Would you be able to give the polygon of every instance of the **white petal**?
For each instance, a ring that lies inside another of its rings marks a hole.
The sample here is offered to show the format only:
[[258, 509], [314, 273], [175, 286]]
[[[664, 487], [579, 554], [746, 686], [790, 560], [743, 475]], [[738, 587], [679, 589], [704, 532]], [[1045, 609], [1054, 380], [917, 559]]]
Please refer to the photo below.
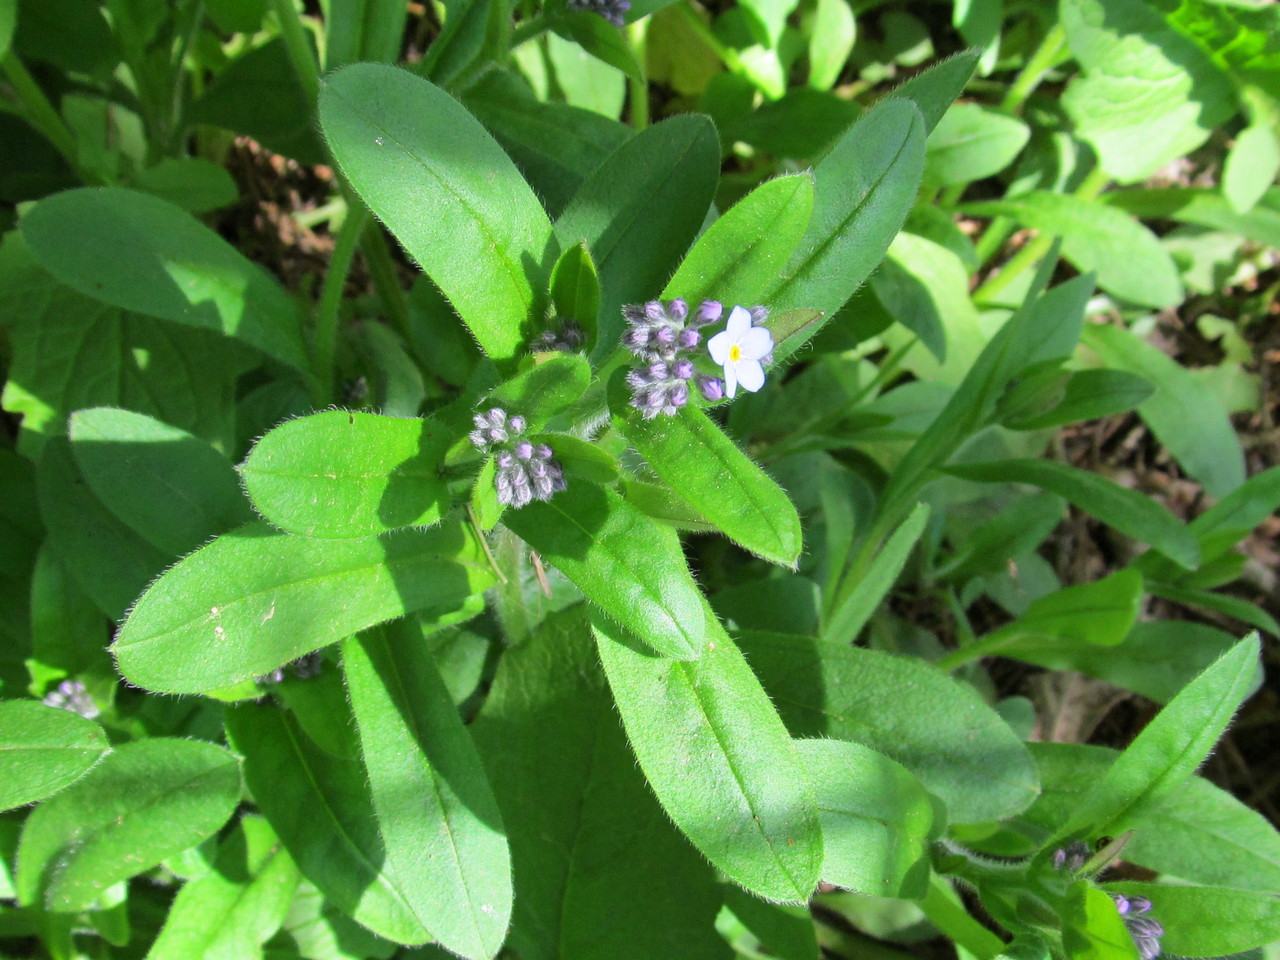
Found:
[[745, 307], [735, 306], [729, 316], [725, 332], [729, 334], [733, 342], [740, 342], [744, 334], [751, 329], [751, 315]]
[[730, 399], [735, 396], [738, 382], [737, 368], [737, 364], [724, 364], [725, 394]]
[[736, 366], [736, 374], [743, 388], [751, 392], [755, 392], [761, 389], [765, 380], [765, 374], [762, 365], [758, 361], [750, 359], [743, 359]]
[[750, 360], [759, 360], [767, 356], [773, 348], [774, 344], [771, 334], [766, 328], [754, 327], [747, 331], [738, 341], [743, 358]]
[[727, 362], [730, 349], [734, 341], [732, 337], [728, 331], [723, 331], [710, 338], [707, 342], [707, 348], [713, 360], [718, 364], [722, 366]]

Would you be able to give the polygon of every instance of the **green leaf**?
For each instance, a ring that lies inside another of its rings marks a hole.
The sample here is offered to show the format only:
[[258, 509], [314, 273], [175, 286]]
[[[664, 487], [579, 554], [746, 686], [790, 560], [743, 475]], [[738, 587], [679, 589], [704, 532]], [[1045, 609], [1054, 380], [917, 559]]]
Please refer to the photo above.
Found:
[[1063, 942], [1070, 960], [1139, 960], [1137, 949], [1112, 899], [1107, 893], [1086, 881], [1075, 881], [1069, 890], [1063, 912]]
[[478, 406], [484, 408], [495, 406], [501, 407], [510, 415], [521, 415], [526, 419], [529, 431], [537, 431], [555, 414], [560, 412], [579, 399], [589, 386], [592, 377], [590, 366], [583, 355], [575, 353], [548, 359], [529, 370], [509, 380], [490, 393]]
[[1152, 901], [1152, 915], [1165, 927], [1160, 946], [1169, 955], [1189, 957], [1218, 957], [1239, 953], [1269, 944], [1280, 936], [1280, 900], [1273, 891], [1263, 892], [1244, 891], [1215, 887], [1179, 886], [1136, 882], [1107, 883], [1107, 890], [1129, 896], [1145, 896]]
[[1171, 306], [1183, 300], [1183, 291], [1176, 265], [1156, 237], [1145, 225], [1100, 201], [1046, 192], [1034, 192], [1016, 198], [963, 205], [964, 212], [981, 216], [1012, 216], [1031, 229], [1063, 237], [1063, 255], [1080, 270], [1096, 272], [1098, 285], [1111, 294], [1136, 304], [1155, 307]]
[[920, 503], [889, 537], [880, 550], [874, 563], [862, 578], [833, 596], [829, 607], [830, 613], [822, 629], [821, 640], [850, 643], [856, 640], [862, 629], [893, 586], [905, 565], [929, 518], [930, 510], [928, 504]]
[[216, 960], [228, 957], [259, 955], [262, 945], [279, 929], [299, 883], [298, 870], [265, 819], [257, 816], [244, 816], [235, 829], [220, 845], [211, 871], [185, 884], [174, 900], [160, 932], [147, 955], [147, 960]]
[[608, 117], [564, 103], [537, 100], [523, 81], [509, 73], [491, 70], [482, 80], [464, 92], [463, 101], [503, 147], [554, 217], [562, 211], [587, 177], [613, 152], [634, 135], [630, 128]]
[[675, 951], [692, 960], [727, 960], [729, 951], [712, 926], [722, 899], [711, 867], [673, 827], [637, 768], [604, 679], [589, 628], [585, 604], [549, 616], [523, 643], [504, 652], [484, 707], [470, 728], [486, 764], [509, 831], [517, 896], [509, 946], [527, 960], [591, 957], [614, 960], [649, 960]]
[[1206, 560], [1216, 559], [1245, 537], [1280, 507], [1280, 467], [1272, 467], [1252, 477], [1229, 493], [1189, 525], [1200, 541]]
[[235, 203], [239, 197], [237, 184], [227, 169], [201, 157], [188, 157], [179, 159], [168, 158], [138, 173], [135, 184], [138, 188], [162, 198], [192, 213], [198, 214], [211, 212]]
[[799, 514], [786, 493], [700, 410], [686, 405], [676, 416], [646, 419], [624, 399], [613, 396], [614, 426], [635, 448], [659, 477], [734, 542], [771, 562], [793, 567], [798, 561], [803, 543]]
[[813, 204], [813, 179], [811, 174], [804, 173], [778, 177], [763, 183], [739, 201], [711, 225], [689, 251], [662, 293], [664, 299], [682, 297], [694, 306], [706, 299], [718, 300], [727, 305], [754, 305], [786, 265], [808, 226]]
[[946, 805], [952, 822], [972, 823], [1005, 818], [1029, 806], [1038, 791], [1037, 773], [1026, 747], [993, 709], [970, 687], [930, 664], [877, 651], [784, 634], [742, 633], [739, 641], [794, 736], [827, 736], [856, 742], [885, 754], [907, 768]]
[[387, 851], [386, 869], [399, 877], [406, 901], [443, 946], [464, 957], [493, 957], [505, 939], [512, 901], [510, 858], [501, 818], [478, 755], [419, 628], [407, 620], [370, 630], [343, 643], [343, 664], [375, 810]]
[[553, 21], [552, 29], [563, 38], [575, 42], [588, 54], [615, 68], [637, 83], [646, 83], [643, 70], [623, 33], [596, 12], [587, 10], [567, 10]]
[[[218, 538], [172, 567], [138, 599], [111, 647], [121, 673], [136, 684], [160, 692], [186, 693], [203, 692], [258, 677], [300, 656], [373, 625], [416, 610], [451, 611], [493, 583], [492, 573], [471, 528], [453, 522], [425, 531], [407, 531], [381, 539], [322, 541], [282, 534], [261, 523], [251, 524]], [[188, 654], [193, 648], [204, 652], [198, 659]]]
[[[903, 232], [894, 239], [887, 257], [870, 280], [871, 289], [886, 311], [918, 338], [939, 363], [948, 367], [967, 366], [965, 352], [981, 348], [971, 333], [978, 325], [977, 311], [968, 295], [970, 272], [953, 252], [928, 239]], [[948, 340], [954, 348], [948, 364]]]
[[1161, 165], [1185, 155], [1205, 141], [1213, 129], [1228, 119], [1237, 109], [1231, 82], [1198, 45], [1173, 29], [1154, 8], [1140, 0], [1064, 0], [1059, 13], [1071, 51], [1084, 69], [1084, 76], [1075, 80], [1063, 97], [1063, 104], [1075, 123], [1077, 135], [1092, 145], [1104, 170], [1121, 184], [1144, 180]]
[[261, 515], [283, 530], [306, 537], [337, 538], [369, 537], [400, 527], [438, 523], [449, 507], [448, 489], [441, 473], [442, 458], [455, 437], [434, 419], [403, 419], [358, 412], [331, 410], [287, 421], [261, 437], [239, 469], [248, 495]]
[[69, 423], [72, 452], [80, 471], [93, 493], [119, 518], [164, 553], [174, 556], [184, 555], [207, 540], [252, 517], [229, 460], [210, 444], [178, 428], [136, 412], [110, 408], [95, 408], [74, 412]]
[[222, 748], [201, 741], [155, 738], [120, 745], [87, 775], [35, 810], [26, 821], [19, 849], [17, 886], [20, 903], [62, 913], [89, 909], [111, 885], [145, 871], [214, 834], [231, 815], [240, 797], [240, 776], [235, 758]]
[[920, 899], [924, 894], [929, 873], [928, 844], [934, 824], [933, 802], [917, 778], [900, 764], [860, 744], [838, 740], [800, 740], [797, 746], [818, 806], [824, 841], [823, 881], [868, 896]]
[[1142, 218], [1166, 218], [1228, 232], [1236, 232], [1263, 245], [1280, 246], [1280, 189], [1272, 188], [1248, 214], [1238, 214], [1217, 191], [1206, 188], [1141, 188], [1107, 192], [1102, 198], [1110, 204]]
[[573, 484], [549, 501], [535, 501], [518, 510], [507, 510], [503, 522], [548, 562], [557, 567], [591, 601], [661, 654], [679, 659], [694, 659], [702, 655], [704, 632], [701, 595], [688, 570], [676, 532], [646, 516], [609, 489], [575, 478]]
[[1166, 798], [1191, 776], [1216, 743], [1245, 697], [1253, 689], [1258, 673], [1259, 642], [1255, 634], [1240, 642], [1189, 684], [1149, 723], [1075, 807], [1069, 820], [1056, 832], [1055, 839], [1086, 832], [1091, 836], [1116, 835], [1139, 822], [1144, 809]]
[[87, 296], [113, 306], [235, 338], [296, 369], [307, 372], [309, 363], [302, 335], [300, 312], [291, 298], [268, 273], [183, 210], [159, 198], [123, 188], [105, 187], [70, 190], [43, 199], [22, 218], [22, 234], [36, 260], [62, 283]]
[[119, 406], [156, 417], [221, 446], [229, 444], [234, 434], [234, 406], [236, 378], [249, 367], [255, 353], [222, 335], [122, 312], [58, 284], [36, 262], [17, 233], [9, 233], [0, 246], [0, 323], [6, 323], [12, 356], [3, 396], [4, 409], [22, 416], [17, 450], [36, 460], [46, 437], [65, 434], [67, 417], [75, 410], [98, 406]]
[[1122, 370], [1100, 370], [1081, 370], [1070, 374], [1061, 401], [1047, 411], [1026, 416], [1005, 419], [1002, 424], [1016, 430], [1038, 430], [1120, 414], [1135, 408], [1151, 397], [1155, 390], [1151, 382], [1144, 377]]
[[565, 249], [553, 270], [551, 285], [551, 298], [558, 320], [575, 322], [585, 334], [584, 352], [589, 353], [595, 342], [599, 316], [601, 295], [599, 279], [593, 259], [584, 242]]
[[1056, 495], [1039, 491], [1015, 499], [1002, 507], [978, 527], [966, 530], [953, 555], [936, 569], [936, 575], [958, 583], [970, 577], [1005, 570], [1010, 561], [1036, 548], [1060, 522], [1066, 503]]
[[1060, 495], [1086, 512], [1129, 537], [1149, 544], [1187, 569], [1195, 569], [1200, 561], [1199, 548], [1194, 535], [1169, 512], [1137, 490], [1122, 487], [1103, 477], [1056, 461], [1017, 459], [950, 465], [944, 468], [946, 473], [973, 481], [992, 483], [1008, 482], [1030, 484]]
[[16, 24], [17, 10], [17, 0], [0, 0], [0, 60], [8, 53]]
[[965, 184], [992, 176], [1011, 164], [1026, 144], [1030, 136], [1030, 128], [1021, 120], [972, 103], [953, 104], [929, 135], [927, 140], [924, 178], [926, 182], [939, 186]]
[[325, 19], [325, 35], [327, 43], [324, 60], [327, 69], [331, 70], [356, 61], [394, 62], [399, 56], [403, 38], [407, 9], [397, 0], [331, 0]]
[[827, 91], [836, 84], [853, 49], [857, 33], [855, 17], [849, 5], [842, 0], [818, 0], [814, 12], [808, 47], [809, 63], [808, 85]]
[[1226, 410], [1210, 388], [1168, 356], [1119, 327], [1091, 324], [1085, 331], [1084, 344], [1100, 354], [1108, 365], [1139, 375], [1155, 386], [1157, 393], [1138, 407], [1139, 414], [1179, 463], [1215, 497], [1224, 497], [1243, 483], [1245, 478], [1244, 456]]
[[652, 789], [673, 821], [708, 859], [737, 883], [759, 896], [782, 902], [806, 903], [819, 879], [823, 853], [821, 829], [796, 748], [755, 676], [708, 606], [704, 612], [708, 637], [712, 637], [702, 658], [692, 662], [671, 661], [642, 651], [636, 641], [601, 617], [592, 619], [599, 652], [633, 750]]
[[[807, 906], [778, 904], [762, 900], [735, 886], [725, 884], [724, 889], [725, 906], [769, 954], [787, 960], [820, 960], [814, 917]], [[717, 926], [722, 927], [723, 921], [718, 918]]]
[[380, 64], [354, 64], [327, 77], [319, 97], [320, 122], [338, 165], [360, 195], [451, 302], [484, 351], [497, 362], [511, 361], [522, 351], [541, 319], [550, 269], [556, 253], [549, 220], [536, 197], [505, 154], [466, 109], [439, 87], [397, 68]]
[[1273, 116], [1262, 122], [1254, 122], [1239, 134], [1226, 159], [1222, 184], [1223, 194], [1237, 213], [1248, 213], [1273, 184], [1280, 169], [1280, 142], [1275, 127], [1278, 117]]
[[69, 440], [58, 438], [46, 443], [37, 474], [40, 512], [48, 531], [48, 542], [81, 588], [110, 620], [120, 620], [146, 586], [172, 561], [172, 557], [154, 547], [112, 514], [90, 490], [77, 469]]
[[444, 27], [432, 41], [426, 52], [413, 70], [444, 88], [451, 89], [483, 49], [487, 40], [494, 38], [487, 36], [495, 12], [490, 5], [478, 0], [444, 0]]
[[81, 777], [111, 751], [104, 731], [95, 723], [69, 711], [31, 701], [14, 700], [0, 702], [0, 810], [6, 810], [44, 799], [55, 794]]
[[720, 149], [715, 128], [706, 117], [688, 115], [671, 118], [644, 130], [618, 148], [585, 180], [556, 223], [555, 232], [562, 248], [585, 241], [597, 267], [601, 285], [601, 310], [596, 356], [617, 345], [623, 328], [621, 305], [652, 299], [704, 222], [718, 179]]
[[934, 130], [952, 104], [961, 94], [972, 76], [981, 56], [981, 50], [969, 49], [941, 61], [922, 71], [890, 92], [889, 98], [909, 100], [915, 104], [922, 117], [926, 134]]
[[[302, 732], [293, 716], [271, 705], [241, 703], [226, 709], [226, 729], [234, 748], [244, 757], [245, 780], [257, 804], [283, 842], [304, 877], [316, 885], [332, 903], [378, 935], [404, 944], [422, 943], [431, 939], [410, 905], [400, 879], [386, 868], [387, 852], [370, 794], [365, 768], [359, 761], [335, 756], [320, 749]], [[330, 711], [335, 723], [350, 723], [350, 712], [343, 699], [335, 697]]]
[[[830, 317], [847, 300], [881, 260], [913, 204], [923, 168], [925, 129], [919, 113], [911, 102], [892, 100], [880, 103], [855, 123], [816, 167], [814, 211], [807, 230], [788, 266], [762, 300], [778, 313], [792, 308], [815, 309]], [[780, 341], [774, 355], [780, 361], [795, 351], [808, 338], [787, 340], [785, 344]]]
[[1066, 587], [1033, 601], [1025, 613], [1015, 621], [985, 635], [977, 643], [1005, 655], [1018, 656], [1023, 648], [1087, 645], [1113, 647], [1123, 642], [1136, 622], [1144, 599], [1143, 578], [1136, 570], [1126, 569], [1094, 582]]

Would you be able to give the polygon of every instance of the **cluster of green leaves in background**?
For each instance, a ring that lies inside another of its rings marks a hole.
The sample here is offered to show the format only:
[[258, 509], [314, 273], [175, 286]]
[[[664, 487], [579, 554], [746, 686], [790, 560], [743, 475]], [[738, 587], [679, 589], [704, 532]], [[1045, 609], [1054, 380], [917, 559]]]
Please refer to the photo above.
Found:
[[[587, 10], [451, 0], [434, 11], [426, 47], [402, 1], [331, 0], [315, 20], [287, 0], [71, 1], [56, 24], [37, 0], [0, 0], [0, 49], [10, 110], [0, 114], [0, 321], [8, 337], [3, 408], [21, 422], [0, 455], [5, 578], [0, 597], [0, 943], [57, 957], [611, 957], [900, 956], [913, 938], [942, 933], [964, 958], [1137, 958], [1110, 894], [1148, 897], [1176, 956], [1240, 955], [1280, 938], [1280, 833], [1195, 772], [1259, 682], [1259, 641], [1198, 622], [1145, 620], [1152, 596], [1277, 634], [1272, 617], [1223, 588], [1245, 571], [1235, 546], [1280, 505], [1280, 467], [1249, 477], [1229, 416], [1259, 403], [1237, 321], [1196, 318], [1223, 345], [1224, 363], [1192, 371], [1148, 343], [1149, 311], [1266, 275], [1267, 248], [1280, 247], [1278, 13], [1203, 0], [1068, 0], [1039, 12], [972, 0], [949, 11], [969, 50], [940, 58], [941, 31], [906, 5], [750, 0], [711, 16], [695, 4], [636, 0], [621, 31]], [[763, 391], [646, 421], [627, 401], [622, 305], [674, 297], [767, 307], [775, 348]], [[331, 160], [336, 186], [314, 218], [334, 236], [327, 275], [299, 293], [198, 218], [237, 200], [223, 158], [235, 133], [306, 166]], [[1032, 741], [1032, 704], [998, 692], [980, 660], [991, 655], [1088, 675], [1148, 697], [1162, 709], [1125, 750]], [[1214, 504], [1188, 524], [1138, 490], [1045, 454], [1059, 427], [1133, 411]], [[466, 440], [475, 411], [518, 413], [563, 464], [569, 486], [548, 501], [505, 510], [494, 493], [495, 466]], [[1039, 550], [1071, 506], [1124, 546], [1104, 577], [1067, 584]], [[1163, 187], [1152, 175], [1201, 148], [1224, 158], [1220, 185]], [[898, 590], [947, 610], [946, 638], [895, 613]], [[43, 703], [64, 680], [79, 683], [101, 712], [91, 719]], [[1157, 882], [1109, 883], [1110, 837]], [[1055, 866], [1054, 851], [1097, 841], [1103, 860], [1079, 870]], [[581, 352], [530, 349], [570, 321], [583, 332]], [[359, 253], [377, 295], [345, 295]], [[401, 291], [391, 238], [421, 272]], [[971, 915], [958, 887], [972, 889], [999, 935]]]

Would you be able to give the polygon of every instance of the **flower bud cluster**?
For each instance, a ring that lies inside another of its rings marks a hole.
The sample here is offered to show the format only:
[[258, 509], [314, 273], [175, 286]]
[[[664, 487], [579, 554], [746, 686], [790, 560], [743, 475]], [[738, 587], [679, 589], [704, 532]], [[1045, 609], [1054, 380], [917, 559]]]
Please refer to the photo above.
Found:
[[495, 483], [498, 502], [517, 508], [522, 507], [535, 499], [545, 501], [566, 487], [562, 467], [553, 457], [551, 448], [545, 444], [535, 444], [524, 438], [527, 422], [520, 416], [507, 416], [505, 411], [496, 407], [474, 417], [476, 428], [468, 435], [472, 443], [480, 452], [494, 455], [496, 468]]
[[567, 7], [572, 10], [581, 10], [595, 13], [619, 28], [625, 25], [625, 15], [632, 5], [628, 0], [568, 0]]
[[531, 352], [562, 352], [571, 353], [581, 351], [586, 342], [586, 336], [581, 326], [573, 321], [565, 321], [562, 326], [561, 330], [547, 329], [530, 343]]
[[1111, 896], [1142, 960], [1154, 960], [1161, 955], [1160, 937], [1164, 934], [1163, 925], [1148, 915], [1153, 905], [1148, 899], [1140, 896], [1129, 897], [1113, 892]]
[[1080, 841], [1074, 841], [1063, 848], [1057, 849], [1053, 855], [1052, 862], [1055, 869], [1060, 870], [1065, 869], [1073, 873], [1080, 870], [1090, 858], [1091, 851], [1088, 845]]
[[623, 307], [623, 313], [628, 325], [621, 343], [644, 364], [628, 373], [627, 379], [632, 395], [631, 404], [641, 412], [645, 419], [652, 419], [660, 414], [673, 415], [688, 402], [690, 386], [694, 385], [709, 399], [716, 400], [723, 396], [723, 382], [716, 378], [697, 375], [691, 353], [702, 340], [698, 327], [719, 321], [723, 310], [722, 303], [710, 300], [704, 301], [691, 316], [686, 300], [674, 299], [664, 305], [658, 301]]
[[100, 715], [100, 709], [81, 680], [64, 680], [41, 700], [46, 705], [66, 710], [88, 719], [94, 719]]

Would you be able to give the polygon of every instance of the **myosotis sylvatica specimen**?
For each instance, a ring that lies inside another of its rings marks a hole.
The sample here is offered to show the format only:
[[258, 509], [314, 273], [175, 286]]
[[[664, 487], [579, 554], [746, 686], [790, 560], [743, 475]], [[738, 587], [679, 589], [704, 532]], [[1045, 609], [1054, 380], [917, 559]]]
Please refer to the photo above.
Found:
[[[1212, 295], [1206, 276], [1253, 277], [1277, 201], [1266, 162], [1274, 71], [1232, 59], [1227, 38], [1266, 40], [1272, 14], [1202, 5], [1174, 16], [1134, 0], [1070, 0], [1058, 13], [979, 16], [971, 3], [939, 27], [892, 3], [857, 12], [844, 3], [744, 4], [715, 16], [687, 4], [453, 4], [407, 33], [404, 3], [331, 4], [316, 50], [296, 5], [175, 4], [140, 18], [129, 4], [77, 4], [63, 39], [21, 3], [13, 40], [0, 2], [6, 130], [22, 144], [0, 200], [17, 199], [0, 252], [0, 315], [10, 338], [4, 408], [22, 421], [0, 455], [13, 590], [0, 591], [0, 807], [0, 952], [57, 957], [554, 957], [903, 956], [924, 929], [980, 960], [1234, 955], [1280, 937], [1280, 838], [1260, 816], [1195, 773], [1258, 682], [1258, 642], [1237, 625], [1275, 632], [1268, 614], [1222, 588], [1245, 572], [1233, 547], [1280, 504], [1276, 469], [1250, 478], [1226, 413], [1250, 397], [1235, 326], [1204, 322], [1231, 361], [1198, 378], [1148, 344], [1149, 311]], [[331, 161], [333, 193], [295, 222], [333, 238], [325, 276], [301, 295], [195, 217], [235, 200], [219, 129], [245, 134], [306, 167]], [[1045, 740], [1028, 701], [984, 669], [988, 656], [1099, 678], [1160, 706], [1123, 749]], [[1136, 490], [1048, 455], [1058, 427], [1133, 411], [1215, 503], [1188, 523]], [[1070, 504], [1120, 543], [1099, 575], [1065, 580], [1042, 551]], [[1237, 137], [1220, 188], [1141, 187], [1150, 171], [1202, 145], [1217, 124]], [[1232, 628], [1148, 618], [1151, 596], [1231, 619]], [[1124, 108], [1114, 89], [1148, 79], [1163, 109]], [[975, 49], [944, 59], [925, 48], [958, 30]], [[1043, 80], [1068, 83], [1061, 103], [1036, 99]], [[420, 270], [407, 292], [393, 244]], [[371, 296], [348, 297], [350, 277], [367, 277]], [[655, 116], [674, 97], [700, 112]], [[1120, 52], [1144, 68], [1114, 76]]]

